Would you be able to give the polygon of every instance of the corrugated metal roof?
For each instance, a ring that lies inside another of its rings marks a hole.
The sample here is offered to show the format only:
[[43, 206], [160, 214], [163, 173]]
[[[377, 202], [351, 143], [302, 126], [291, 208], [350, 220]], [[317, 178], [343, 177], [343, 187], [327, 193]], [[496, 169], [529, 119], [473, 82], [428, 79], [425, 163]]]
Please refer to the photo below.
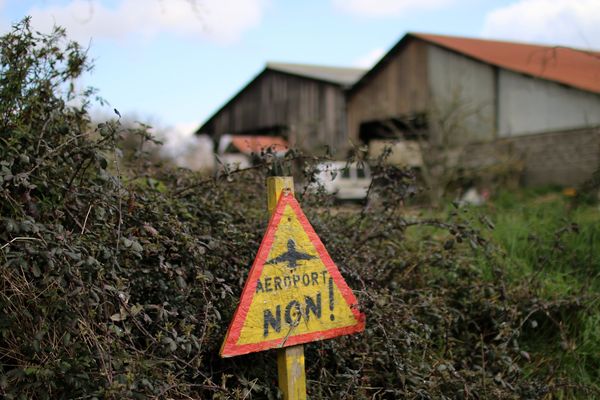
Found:
[[492, 65], [537, 77], [558, 82], [570, 86], [591, 92], [600, 93], [600, 52], [583, 50], [557, 46], [548, 46], [491, 40], [478, 39], [418, 33], [410, 33], [409, 35], [439, 46], [465, 55]]
[[301, 64], [282, 63], [268, 62], [266, 68], [268, 69], [313, 79], [320, 80], [337, 84], [344, 86], [350, 86], [356, 82], [366, 71], [365, 69], [340, 67], [336, 67], [315, 65]]

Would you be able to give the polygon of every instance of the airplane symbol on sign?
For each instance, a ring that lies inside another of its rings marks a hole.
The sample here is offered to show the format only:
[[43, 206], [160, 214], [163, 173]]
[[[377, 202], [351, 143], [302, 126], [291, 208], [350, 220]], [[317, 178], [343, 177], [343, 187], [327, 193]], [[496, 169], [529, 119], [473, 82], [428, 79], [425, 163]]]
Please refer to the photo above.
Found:
[[288, 267], [291, 269], [294, 269], [298, 267], [298, 261], [305, 260], [315, 259], [316, 257], [306, 253], [301, 253], [296, 250], [296, 245], [293, 239], [289, 239], [287, 245], [288, 251], [266, 262], [266, 264], [288, 263]]

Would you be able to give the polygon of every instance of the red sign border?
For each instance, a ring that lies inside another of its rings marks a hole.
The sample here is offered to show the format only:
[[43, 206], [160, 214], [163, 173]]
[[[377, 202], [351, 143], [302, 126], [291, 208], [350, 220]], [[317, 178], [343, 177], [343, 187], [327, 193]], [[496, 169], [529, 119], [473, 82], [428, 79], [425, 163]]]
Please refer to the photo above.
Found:
[[[221, 357], [230, 357], [275, 348], [279, 348], [361, 332], [365, 329], [365, 315], [358, 310], [358, 302], [352, 291], [347, 285], [340, 272], [328, 253], [325, 247], [302, 211], [298, 202], [292, 194], [282, 193], [271, 217], [266, 231], [254, 261], [243, 289], [240, 302], [233, 316], [220, 352]], [[256, 343], [240, 345], [236, 343], [240, 335], [254, 296], [257, 282], [260, 277], [274, 240], [274, 236], [287, 205], [292, 208], [309, 239], [315, 247], [316, 251], [346, 302], [350, 307], [357, 321], [355, 325], [302, 334]]]

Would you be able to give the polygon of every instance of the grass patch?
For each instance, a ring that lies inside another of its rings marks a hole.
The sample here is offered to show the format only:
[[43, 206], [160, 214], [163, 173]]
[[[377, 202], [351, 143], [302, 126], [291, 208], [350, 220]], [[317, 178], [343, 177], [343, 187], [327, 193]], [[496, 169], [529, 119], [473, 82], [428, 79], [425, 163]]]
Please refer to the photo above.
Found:
[[[555, 190], [526, 190], [518, 192], [504, 192], [483, 208], [471, 211], [483, 215], [487, 215], [493, 222], [494, 228], [489, 234], [492, 243], [498, 247], [499, 264], [510, 287], [519, 288], [540, 299], [539, 310], [524, 319], [524, 328], [519, 340], [523, 349], [536, 356], [525, 368], [524, 373], [534, 375], [546, 374], [549, 383], [558, 383], [564, 378], [583, 386], [565, 385], [554, 393], [549, 394], [549, 398], [569, 399], [574, 398], [595, 398], [594, 394], [580, 389], [584, 386], [598, 389], [600, 380], [600, 249], [600, 209], [595, 205], [583, 205], [573, 208], [571, 200]], [[491, 264], [481, 257], [485, 277], [491, 277]]]
[[539, 295], [548, 298], [554, 298], [558, 295], [577, 295], [585, 291], [600, 293], [600, 244], [600, 212], [597, 207], [588, 205], [573, 208], [569, 199], [564, 197], [560, 192], [537, 193], [532, 191], [499, 194], [498, 199], [477, 212], [487, 214], [496, 227], [491, 233], [491, 238], [500, 248], [502, 254], [507, 278], [513, 283], [523, 283], [525, 279], [531, 285], [539, 289]]
[[[423, 210], [418, 217], [453, 221], [474, 227], [490, 243], [485, 249], [477, 244], [473, 245], [444, 246], [454, 237], [445, 230], [430, 225], [409, 229], [404, 244], [413, 251], [426, 254], [435, 248], [454, 253], [452, 257], [474, 265], [481, 280], [491, 282], [502, 279], [510, 296], [527, 299], [518, 312], [521, 316], [521, 328], [511, 345], [519, 347], [530, 361], [523, 364], [523, 372], [526, 377], [542, 378], [556, 389], [545, 397], [553, 399], [583, 399], [598, 398], [600, 377], [600, 209], [598, 205], [584, 204], [574, 207], [572, 201], [556, 188], [542, 188], [500, 193], [483, 207], [466, 206], [459, 208], [449, 204], [444, 211]], [[449, 280], [448, 271], [432, 269], [432, 273]]]

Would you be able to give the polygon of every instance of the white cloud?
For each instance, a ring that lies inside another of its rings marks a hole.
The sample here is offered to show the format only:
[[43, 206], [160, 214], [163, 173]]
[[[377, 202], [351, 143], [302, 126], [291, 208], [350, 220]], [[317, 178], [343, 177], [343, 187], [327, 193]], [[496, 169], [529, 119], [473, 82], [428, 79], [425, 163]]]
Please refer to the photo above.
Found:
[[349, 13], [361, 16], [376, 17], [396, 16], [413, 11], [435, 9], [443, 7], [451, 3], [454, 0], [332, 0], [335, 7]]
[[382, 57], [386, 53], [385, 49], [381, 48], [376, 48], [367, 53], [355, 60], [356, 61], [352, 64], [357, 67], [368, 69], [374, 66]]
[[152, 37], [161, 34], [170, 33], [185, 37], [196, 37], [221, 42], [235, 41], [246, 31], [254, 27], [260, 23], [267, 0], [121, 0], [113, 7], [107, 6], [100, 0], [72, 0], [64, 5], [35, 6], [28, 12], [32, 17], [32, 23], [37, 29], [48, 31], [55, 25], [66, 26], [70, 36], [86, 43], [91, 38], [107, 38], [122, 40], [134, 36]]
[[567, 45], [588, 48], [600, 49], [600, 0], [520, 0], [514, 3], [490, 12], [486, 17], [482, 34], [486, 37], [533, 42]]

